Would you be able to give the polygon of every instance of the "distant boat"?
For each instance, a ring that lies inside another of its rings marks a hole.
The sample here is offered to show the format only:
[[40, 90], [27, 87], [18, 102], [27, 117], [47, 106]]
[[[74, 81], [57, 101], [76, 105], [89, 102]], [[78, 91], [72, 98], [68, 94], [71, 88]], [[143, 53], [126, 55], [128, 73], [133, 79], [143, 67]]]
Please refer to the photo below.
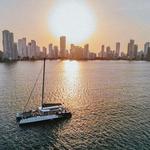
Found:
[[68, 119], [72, 117], [72, 116], [71, 112], [60, 103], [44, 103], [44, 92], [45, 76], [45, 61], [46, 61], [44, 58], [43, 71], [43, 76], [42, 89], [42, 93], [41, 106], [35, 110], [25, 111], [21, 113], [17, 113], [16, 115], [16, 119], [19, 125], [24, 125], [36, 123], [53, 121], [55, 120], [59, 120]]

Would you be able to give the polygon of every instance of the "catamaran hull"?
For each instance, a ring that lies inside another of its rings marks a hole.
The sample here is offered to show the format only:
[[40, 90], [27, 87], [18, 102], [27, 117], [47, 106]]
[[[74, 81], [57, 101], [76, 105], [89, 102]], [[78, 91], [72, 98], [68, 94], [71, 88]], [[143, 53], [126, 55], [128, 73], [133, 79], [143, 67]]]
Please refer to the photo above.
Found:
[[72, 114], [71, 116], [71, 113], [67, 113], [65, 114], [57, 115], [45, 116], [41, 116], [33, 117], [25, 119], [20, 120], [19, 122], [19, 126], [30, 125], [32, 124], [45, 123], [57, 121], [65, 120], [71, 118]]

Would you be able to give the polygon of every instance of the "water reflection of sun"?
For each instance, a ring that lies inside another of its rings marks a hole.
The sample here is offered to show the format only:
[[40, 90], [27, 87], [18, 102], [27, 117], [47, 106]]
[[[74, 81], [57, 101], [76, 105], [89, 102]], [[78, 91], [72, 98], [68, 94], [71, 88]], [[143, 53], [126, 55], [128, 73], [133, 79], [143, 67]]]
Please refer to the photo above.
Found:
[[80, 77], [79, 79], [80, 72], [79, 74], [80, 70], [80, 66], [79, 62], [75, 61], [65, 61], [63, 62], [64, 64], [64, 70], [63, 74], [65, 83], [64, 82], [65, 88], [65, 94], [66, 96], [71, 98], [72, 99], [75, 95], [77, 93], [79, 82]]
[[70, 85], [71, 84], [74, 82], [77, 75], [79, 71], [79, 63], [76, 61], [64, 61], [64, 74], [67, 79]]

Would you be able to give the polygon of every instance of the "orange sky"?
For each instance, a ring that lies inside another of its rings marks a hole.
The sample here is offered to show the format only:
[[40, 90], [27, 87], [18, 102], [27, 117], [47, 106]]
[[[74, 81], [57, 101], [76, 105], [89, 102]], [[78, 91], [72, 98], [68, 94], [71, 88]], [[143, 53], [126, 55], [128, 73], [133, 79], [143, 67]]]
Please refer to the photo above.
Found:
[[[114, 50], [115, 46], [115, 42], [121, 42], [123, 51], [126, 51], [128, 41], [132, 38], [136, 40], [139, 45], [140, 49], [143, 48], [143, 43], [150, 40], [150, 21], [149, 16], [150, 12], [149, 7], [150, 2], [147, 0], [132, 0], [132, 2], [129, 0], [83, 0], [87, 2], [96, 17], [97, 27], [95, 31], [89, 39], [81, 43], [81, 45], [88, 43], [90, 44], [90, 49], [97, 52], [100, 48], [100, 44], [110, 45]], [[7, 29], [14, 32], [15, 40], [26, 36], [29, 42], [32, 39], [36, 40], [39, 46], [47, 46], [49, 42], [54, 44], [59, 45], [59, 39], [54, 37], [49, 31], [48, 22], [48, 18], [49, 14], [52, 9], [53, 5], [60, 2], [60, 0], [10, 0], [0, 0], [0, 19], [1, 17], [0, 26], [0, 31]], [[2, 41], [2, 36], [0, 36], [0, 41]], [[2, 49], [2, 44], [0, 44], [0, 49]], [[81, 0], [76, 0], [77, 2]], [[63, 0], [66, 2], [67, 0]]]

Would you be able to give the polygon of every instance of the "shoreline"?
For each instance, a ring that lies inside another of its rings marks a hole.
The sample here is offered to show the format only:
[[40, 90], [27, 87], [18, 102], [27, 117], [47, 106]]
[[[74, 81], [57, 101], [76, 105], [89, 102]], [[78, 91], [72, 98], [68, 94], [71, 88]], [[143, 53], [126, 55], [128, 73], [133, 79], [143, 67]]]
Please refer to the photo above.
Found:
[[[68, 61], [66, 60], [71, 61], [127, 61], [131, 62], [132, 61], [142, 61], [149, 62], [150, 60], [136, 60], [122, 59], [87, 59], [89, 60], [83, 59], [48, 59], [48, 58], [45, 60], [54, 61], [58, 60], [63, 61]], [[0, 60], [0, 63], [10, 63], [24, 61], [34, 62], [37, 61], [41, 61], [44, 59], [33, 59], [35, 60], [31, 59], [24, 59], [20, 60], [2, 60], [4, 61]]]

